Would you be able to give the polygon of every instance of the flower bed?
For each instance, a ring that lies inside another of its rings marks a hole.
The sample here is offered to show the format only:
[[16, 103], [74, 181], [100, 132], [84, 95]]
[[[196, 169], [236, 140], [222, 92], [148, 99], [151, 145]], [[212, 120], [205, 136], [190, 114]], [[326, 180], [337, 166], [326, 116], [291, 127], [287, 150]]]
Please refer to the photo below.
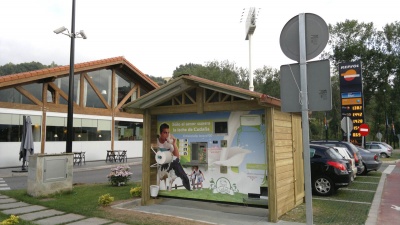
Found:
[[131, 168], [127, 165], [118, 165], [118, 166], [111, 168], [111, 171], [109, 175], [107, 176], [109, 181], [112, 184], [110, 185], [117, 186], [126, 185], [126, 184], [130, 178], [130, 176], [133, 174], [129, 171], [130, 169]]

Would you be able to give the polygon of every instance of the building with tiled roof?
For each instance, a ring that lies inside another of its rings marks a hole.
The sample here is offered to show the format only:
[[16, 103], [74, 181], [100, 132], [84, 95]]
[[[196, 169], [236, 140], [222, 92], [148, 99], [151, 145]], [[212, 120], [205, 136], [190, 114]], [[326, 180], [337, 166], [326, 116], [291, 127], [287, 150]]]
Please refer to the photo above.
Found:
[[[122, 106], [157, 88], [158, 84], [151, 79], [123, 57], [105, 59], [75, 64], [74, 69], [74, 116], [73, 126], [74, 136], [72, 152], [84, 151], [86, 160], [105, 160], [107, 150], [127, 150], [128, 157], [141, 157], [143, 131], [142, 114], [133, 114], [122, 111]], [[8, 167], [21, 165], [18, 158], [22, 133], [22, 126], [23, 116], [30, 116], [32, 123], [32, 127], [34, 143], [34, 152], [50, 154], [65, 152], [66, 144], [69, 73], [69, 65], [9, 75], [0, 77], [0, 167]]]

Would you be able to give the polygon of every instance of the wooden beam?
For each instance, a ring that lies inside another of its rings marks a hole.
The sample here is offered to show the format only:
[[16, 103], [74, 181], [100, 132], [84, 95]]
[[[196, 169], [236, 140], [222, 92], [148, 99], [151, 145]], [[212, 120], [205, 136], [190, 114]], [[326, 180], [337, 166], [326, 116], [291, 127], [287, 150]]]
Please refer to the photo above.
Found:
[[[151, 146], [151, 142], [150, 138], [144, 138], [143, 142], [142, 157], [142, 175], [143, 173], [142, 180], [142, 196], [141, 201], [142, 205], [146, 205], [149, 203], [150, 199], [150, 173], [151, 171], [150, 166]], [[145, 110], [143, 122], [144, 136], [145, 137], [151, 137], [151, 116], [148, 110]]]
[[82, 75], [84, 76], [86, 80], [93, 89], [96, 94], [107, 109], [110, 109], [110, 107], [106, 100], [104, 98], [101, 94], [97, 87], [93, 82], [91, 78], [90, 78], [86, 73]]
[[[263, 109], [264, 107], [259, 105], [257, 102], [244, 100], [239, 103], [235, 102], [230, 102], [206, 103], [202, 107], [197, 104], [197, 106], [193, 105], [166, 106], [153, 107], [149, 109], [151, 115], [171, 114], [184, 113], [202, 113], [206, 112], [225, 111], [249, 110], [259, 109]], [[139, 113], [140, 111], [133, 109], [128, 109], [126, 111]], [[201, 107], [201, 109], [198, 108]]]
[[116, 79], [116, 72], [114, 68], [112, 71], [112, 75], [111, 84], [112, 82], [111, 91], [111, 101], [112, 115], [112, 119], [111, 124], [112, 122], [111, 131], [111, 150], [114, 150], [115, 134], [115, 109], [116, 107], [115, 98], [116, 92], [115, 94], [116, 87], [115, 89]]
[[138, 89], [138, 85], [135, 85], [124, 97], [121, 101], [117, 106], [116, 109], [118, 109], [122, 107], [122, 105], [124, 105], [129, 98], [130, 97], [131, 97], [134, 92]]
[[198, 87], [196, 89], [196, 101], [194, 103], [198, 102], [197, 103], [197, 113], [199, 114], [203, 114], [204, 112], [204, 90], [206, 89]]
[[204, 104], [204, 110], [205, 112], [218, 111], [228, 111], [245, 110], [249, 110], [262, 109], [266, 107], [264, 106], [259, 105], [256, 101], [252, 100], [241, 100], [243, 101], [225, 102], [216, 102], [212, 103]]
[[38, 105], [42, 106], [43, 104], [42, 102], [26, 90], [20, 86], [16, 86], [15, 89], [19, 91], [19, 92], [30, 100], [37, 105]]
[[[195, 104], [196, 102], [196, 100], [192, 98], [188, 93], [187, 95], [187, 92], [182, 93], [184, 94], [183, 97], [183, 99], [185, 99], [185, 95], [191, 102], [190, 104]], [[196, 92], [196, 96], [197, 98], [197, 94]], [[185, 104], [187, 104], [186, 101]], [[196, 90], [197, 92], [197, 89]]]
[[48, 84], [46, 83], [44, 83], [42, 87], [42, 100], [43, 104], [42, 109], [42, 114], [41, 133], [41, 154], [44, 154], [45, 152], [46, 133], [46, 122], [47, 114], [46, 116], [47, 107], [46, 109], [47, 103], [47, 98]]
[[80, 74], [80, 80], [79, 95], [79, 106], [83, 108], [84, 106], [84, 85], [85, 87], [84, 83], [85, 79], [84, 74], [87, 74], [85, 73], [83, 74]]
[[[56, 93], [56, 99], [55, 103], [58, 104], [59, 104], [59, 96], [63, 97], [67, 102], [68, 100], [68, 95], [59, 88], [58, 87], [58, 86], [53, 83], [48, 83], [50, 87], [54, 89]], [[78, 106], [75, 101], [73, 101], [74, 105], [75, 106], [73, 107]]]
[[267, 160], [268, 174], [268, 209], [269, 207], [268, 220], [270, 222], [278, 222], [278, 212], [277, 191], [276, 166], [276, 155], [274, 141], [275, 141], [274, 132], [273, 132], [275, 124], [274, 123], [274, 112], [275, 112], [274, 108], [266, 108], [266, 116], [265, 120], [266, 126], [266, 142], [267, 156], [268, 162]]

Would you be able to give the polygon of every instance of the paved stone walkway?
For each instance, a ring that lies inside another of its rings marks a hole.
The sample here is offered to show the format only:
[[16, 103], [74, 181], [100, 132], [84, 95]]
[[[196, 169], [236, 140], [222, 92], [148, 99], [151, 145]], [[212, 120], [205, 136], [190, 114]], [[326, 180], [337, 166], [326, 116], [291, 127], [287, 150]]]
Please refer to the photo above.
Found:
[[0, 195], [0, 212], [4, 214], [11, 215], [17, 215], [21, 219], [26, 221], [30, 221], [36, 224], [43, 225], [70, 224], [68, 225], [99, 225], [103, 224], [114, 225], [125, 225], [122, 223], [117, 223], [110, 220], [95, 217], [91, 218], [76, 214], [63, 212], [37, 205], [32, 205], [22, 202], [16, 200], [7, 196]]

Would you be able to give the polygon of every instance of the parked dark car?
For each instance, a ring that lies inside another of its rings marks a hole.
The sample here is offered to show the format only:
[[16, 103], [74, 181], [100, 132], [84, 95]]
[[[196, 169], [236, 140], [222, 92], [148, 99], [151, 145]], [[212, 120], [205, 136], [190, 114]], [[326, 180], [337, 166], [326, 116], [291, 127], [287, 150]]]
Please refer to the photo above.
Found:
[[343, 141], [338, 141], [330, 140], [326, 141], [324, 140], [321, 140], [317, 141], [313, 141], [310, 143], [324, 145], [334, 147], [346, 147], [352, 154], [354, 158], [356, 167], [357, 167], [357, 174], [361, 174], [363, 173], [365, 168], [362, 161], [362, 157], [357, 148], [355, 145], [349, 142]]
[[364, 163], [365, 168], [364, 172], [362, 174], [364, 175], [371, 171], [376, 171], [381, 167], [382, 163], [382, 162], [379, 158], [378, 154], [362, 148], [361, 147], [357, 147], [362, 157], [363, 165]]
[[351, 183], [352, 171], [351, 167], [348, 161], [343, 159], [343, 157], [331, 147], [327, 146], [320, 145], [314, 144], [310, 144], [310, 152], [311, 174], [312, 189], [314, 194], [324, 196], [332, 195], [339, 188], [348, 186]]

